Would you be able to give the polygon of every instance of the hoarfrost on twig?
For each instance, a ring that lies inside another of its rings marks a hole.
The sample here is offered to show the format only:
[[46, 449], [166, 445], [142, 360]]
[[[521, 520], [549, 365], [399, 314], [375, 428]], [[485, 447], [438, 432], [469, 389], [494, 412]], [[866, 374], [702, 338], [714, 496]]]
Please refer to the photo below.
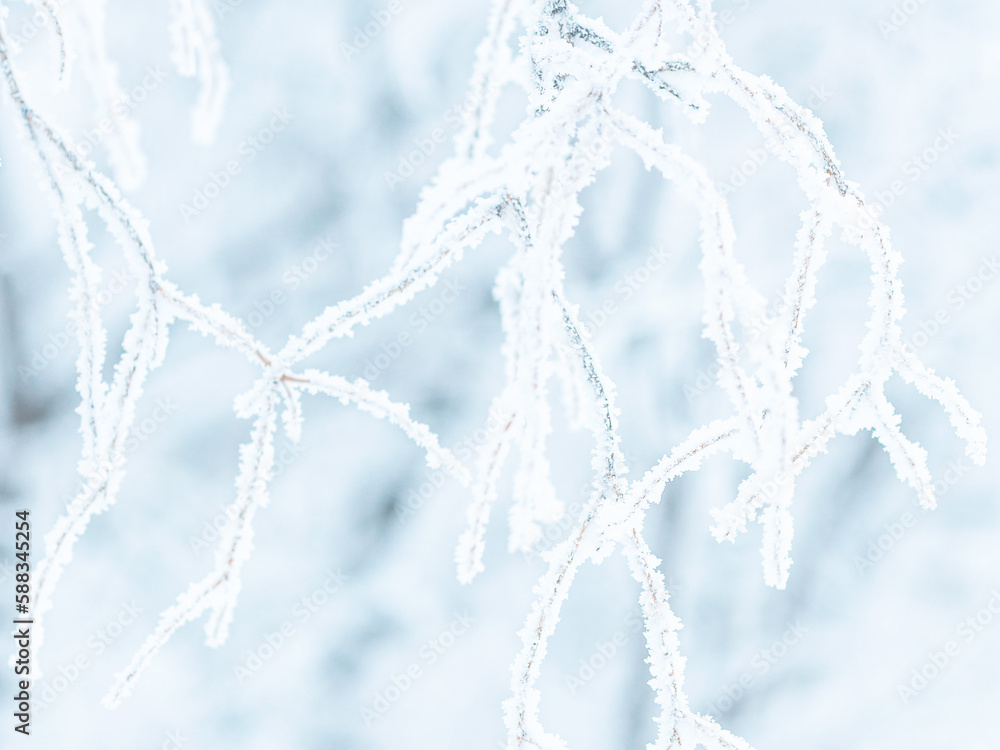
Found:
[[[145, 219], [24, 100], [0, 26], [0, 68], [39, 165], [58, 225], [61, 250], [74, 277], [70, 292], [80, 348], [77, 364], [83, 449], [79, 469], [86, 485], [48, 536], [37, 580], [36, 644], [40, 644], [55, 585], [89, 519], [112, 505], [126, 468], [123, 447], [147, 374], [163, 362], [171, 321], [180, 320], [262, 368], [256, 384], [237, 399], [237, 414], [254, 420], [249, 441], [242, 446], [236, 491], [212, 570], [181, 595], [119, 678], [104, 703], [114, 707], [132, 690], [141, 671], [178, 628], [208, 611], [208, 644], [223, 642], [236, 605], [242, 563], [251, 552], [254, 515], [266, 505], [279, 412], [289, 439], [300, 440], [304, 394], [326, 394], [397, 424], [438, 465], [472, 488], [467, 527], [456, 548], [459, 580], [469, 582], [483, 569], [484, 535], [506, 457], [516, 445], [519, 457], [510, 516], [511, 549], [528, 548], [563, 509], [550, 480], [545, 447], [551, 429], [550, 384], [559, 376], [576, 420], [593, 430], [593, 492], [568, 537], [547, 553], [548, 569], [539, 580], [512, 671], [512, 696], [504, 703], [509, 748], [564, 748], [564, 742], [541, 727], [537, 682], [547, 648], [578, 570], [620, 549], [638, 586], [660, 733], [650, 748], [693, 747], [744, 749], [749, 746], [688, 707], [677, 630], [659, 562], [642, 536], [645, 514], [667, 483], [723, 450], [752, 469], [729, 503], [714, 511], [716, 538], [732, 540], [757, 518], [763, 526], [764, 581], [783, 588], [790, 574], [794, 480], [836, 435], [869, 430], [883, 446], [901, 480], [911, 485], [928, 509], [935, 501], [925, 450], [904, 436], [884, 387], [893, 372], [943, 406], [973, 461], [984, 462], [986, 438], [979, 417], [950, 380], [936, 375], [903, 346], [899, 323], [904, 311], [897, 251], [862, 191], [845, 177], [820, 122], [769, 78], [748, 73], [734, 64], [716, 31], [709, 0], [648, 0], [630, 27], [619, 34], [564, 0], [495, 0], [486, 36], [477, 51], [471, 87], [477, 105], [456, 138], [456, 154], [444, 162], [404, 227], [400, 253], [388, 273], [353, 297], [325, 308], [274, 354], [230, 315], [173, 286], [154, 250]], [[580, 218], [580, 194], [610, 162], [615, 146], [628, 149], [679, 187], [700, 215], [705, 337], [713, 343], [720, 366], [718, 382], [732, 404], [733, 416], [693, 429], [689, 436], [631, 484], [620, 444], [615, 388], [563, 288], [562, 253]], [[506, 385], [490, 407], [498, 421], [471, 472], [388, 395], [330, 373], [293, 370], [300, 361], [407, 302], [490, 233], [507, 230], [515, 248], [498, 274], [495, 289], [505, 339]], [[636, 79], [696, 123], [705, 120], [711, 94], [723, 94], [744, 108], [774, 154], [794, 167], [806, 204], [785, 280], [781, 314], [758, 330], [766, 305], [736, 256], [736, 237], [725, 198], [699, 163], [655, 129], [611, 106], [611, 94], [623, 78]], [[812, 420], [802, 421], [791, 384], [808, 353], [801, 341], [825, 255], [824, 241], [835, 229], [868, 257], [871, 268], [871, 315], [856, 368]], [[137, 273], [136, 308], [111, 382], [102, 377], [107, 337], [96, 292], [101, 273], [90, 257], [83, 208], [97, 211]], [[195, 117], [195, 137], [208, 139], [218, 123], [228, 79], [203, 0], [173, 0], [175, 61], [183, 74], [200, 76], [203, 86]], [[500, 89], [508, 84], [520, 85], [529, 96], [529, 114], [493, 157], [491, 127]], [[675, 29], [690, 39], [687, 48], [671, 51], [667, 36]], [[113, 70], [97, 56], [106, 86], [114, 86]]]

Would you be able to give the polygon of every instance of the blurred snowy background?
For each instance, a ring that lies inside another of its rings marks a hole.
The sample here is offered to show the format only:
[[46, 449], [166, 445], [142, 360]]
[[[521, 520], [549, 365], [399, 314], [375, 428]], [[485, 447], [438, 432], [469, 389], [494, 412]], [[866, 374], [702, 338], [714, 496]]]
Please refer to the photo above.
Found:
[[[238, 448], [250, 426], [233, 415], [232, 400], [256, 374], [240, 358], [176, 324], [166, 362], [148, 381], [118, 505], [93, 521], [61, 583], [50, 619], [29, 745], [42, 748], [328, 748], [497, 748], [504, 735], [500, 706], [541, 560], [506, 553], [504, 495], [487, 536], [486, 572], [469, 588], [456, 583], [453, 559], [468, 493], [433, 472], [398, 429], [327, 398], [307, 399], [303, 442], [292, 449], [279, 438], [280, 473], [258, 529], [228, 643], [207, 649], [200, 621], [184, 627], [157, 657], [131, 698], [111, 713], [97, 702], [177, 594], [212, 566], [214, 529], [232, 495]], [[709, 509], [729, 501], [746, 469], [725, 456], [670, 486], [645, 525], [680, 616], [690, 702], [761, 750], [1000, 747], [1000, 615], [1000, 521], [996, 459], [974, 468], [939, 407], [899, 382], [891, 392], [908, 434], [927, 448], [941, 497], [939, 510], [924, 514], [870, 436], [840, 437], [798, 482], [791, 581], [786, 592], [764, 587], [759, 560], [759, 526], [730, 546], [711, 539]], [[153, 238], [177, 285], [240, 316], [262, 341], [276, 346], [325, 306], [355, 293], [389, 266], [420, 189], [450, 150], [488, 8], [485, 0], [373, 3], [216, 0], [215, 21], [233, 83], [218, 137], [212, 147], [193, 146], [188, 134], [197, 85], [170, 66], [167, 3], [108, 3], [108, 45], [139, 124], [149, 177], [127, 197], [150, 219]], [[771, 76], [823, 120], [847, 175], [878, 203], [905, 258], [906, 334], [925, 362], [957, 380], [995, 440], [1000, 433], [998, 228], [1000, 214], [1000, 5], [985, 0], [805, 3], [788, 0], [717, 0], [722, 36], [742, 67]], [[695, 426], [730, 412], [715, 382], [711, 346], [701, 338], [697, 230], [688, 201], [622, 151], [584, 196], [584, 217], [567, 253], [567, 292], [588, 319], [607, 372], [618, 383], [625, 450], [633, 471], [642, 472]], [[68, 274], [56, 244], [54, 226], [8, 100], [0, 113], [0, 552], [3, 612], [10, 611], [13, 510], [31, 508], [36, 548], [74, 490], [79, 441], [73, 339], [66, 340]], [[440, 433], [443, 445], [473, 444], [502, 381], [501, 334], [491, 280], [511, 248], [495, 236], [409, 306], [325, 350], [320, 366], [387, 390]], [[655, 736], [634, 584], [619, 558], [581, 573], [542, 672], [542, 718], [576, 750], [641, 747]], [[754, 280], [773, 295], [788, 268], [802, 200], [791, 167], [761, 156], [762, 138], [735, 104], [717, 98], [706, 125], [696, 126], [636, 86], [618, 92], [624, 105], [689, 149], [730, 192], [740, 254]], [[811, 417], [854, 364], [868, 310], [868, 261], [834, 237], [804, 341], [812, 353], [796, 383], [804, 414]], [[94, 126], [94, 103], [79, 79], [66, 95], [53, 93], [48, 32], [30, 35], [30, 7], [15, 3], [7, 26], [27, 40], [16, 60], [37, 106], [84, 143]], [[551, 446], [557, 486], [568, 506], [584, 501], [590, 437], [565, 430], [557, 415]], [[240, 172], [195, 215], [182, 209], [234, 158]], [[581, 7], [619, 29], [636, 13], [637, 4], [583, 1]], [[109, 286], [125, 262], [96, 221], [92, 227]], [[900, 694], [951, 640], [959, 646], [921, 690]], [[114, 285], [111, 338], [123, 332], [133, 295]], [[501, 123], [519, 122], [525, 102], [504, 98]], [[10, 695], [11, 673], [2, 669], [0, 685]], [[382, 12], [377, 34], [363, 31]]]

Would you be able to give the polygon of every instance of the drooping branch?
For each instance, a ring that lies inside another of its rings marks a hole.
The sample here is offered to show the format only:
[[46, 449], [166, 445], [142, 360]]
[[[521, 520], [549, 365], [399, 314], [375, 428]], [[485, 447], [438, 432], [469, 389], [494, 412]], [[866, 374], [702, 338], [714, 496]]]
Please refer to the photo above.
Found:
[[[506, 457], [515, 446], [520, 454], [509, 518], [511, 549], [528, 547], [562, 510], [551, 484], [546, 450], [551, 428], [551, 383], [565, 384], [593, 432], [593, 492], [569, 536], [549, 552], [512, 671], [512, 696], [505, 704], [509, 748], [563, 748], [562, 741], [541, 727], [537, 684], [541, 666], [576, 573], [585, 562], [598, 562], [619, 547], [640, 589], [652, 686], [660, 709], [657, 748], [747, 749], [746, 743], [690, 710], [683, 688], [683, 660], [659, 561], [642, 535], [646, 511], [669, 482], [723, 450], [751, 466], [733, 501], [714, 512], [716, 537], [732, 540], [758, 517], [764, 526], [764, 578], [780, 589], [790, 576], [794, 480], [836, 435], [868, 430], [884, 445], [900, 479], [914, 487], [926, 508], [935, 504], [925, 451], [902, 434], [899, 417], [884, 391], [893, 372], [943, 406], [972, 459], [983, 462], [986, 438], [980, 418], [951, 382], [925, 367], [902, 343], [901, 258], [860, 189], [846, 178], [819, 120], [772, 81], [736, 66], [715, 28], [710, 0], [649, 0], [626, 31], [618, 33], [565, 0], [495, 0], [486, 36], [478, 48], [470, 88], [471, 110], [456, 137], [455, 155], [443, 163], [403, 228], [398, 256], [388, 272], [352, 298], [330, 305], [273, 354], [233, 316], [175, 287], [156, 253], [146, 221], [67, 139], [27, 104], [11, 63], [0, 5], [0, 69], [50, 198], [64, 256], [73, 278], [70, 291], [80, 347], [77, 368], [83, 450], [79, 467], [84, 487], [46, 538], [47, 555], [37, 574], [36, 647], [57, 581], [92, 516], [112, 506], [125, 473], [124, 444], [148, 375], [165, 360], [170, 322], [178, 319], [261, 368], [253, 387], [237, 399], [237, 415], [253, 419], [213, 569], [178, 598], [117, 680], [104, 704], [118, 706], [155, 654], [182, 625], [209, 612], [206, 630], [210, 646], [225, 640], [240, 590], [242, 564], [251, 552], [254, 517], [267, 503], [279, 409], [288, 438], [299, 441], [304, 413], [301, 394], [324, 394], [397, 424], [436, 466], [473, 488], [467, 526], [456, 551], [460, 581], [470, 581], [483, 567], [483, 540]], [[563, 286], [565, 254], [582, 212], [580, 196], [609, 163], [615, 145], [632, 150], [693, 202], [700, 218], [705, 331], [720, 364], [719, 384], [732, 403], [733, 415], [696, 429], [638, 480], [627, 483], [613, 383]], [[487, 236], [506, 227], [515, 249], [496, 279], [507, 383], [492, 405], [500, 424], [483, 445], [475, 473], [468, 471], [404, 405], [358, 381], [297, 365], [338, 339], [405, 305]], [[764, 297], [752, 284], [736, 254], [736, 235], [726, 202], [703, 166], [647, 124], [610, 106], [612, 95], [624, 79], [636, 79], [697, 123], [707, 116], [710, 94], [723, 94], [744, 108], [775, 156], [791, 165], [807, 201], [777, 316], [769, 321]], [[802, 335], [825, 256], [823, 241], [836, 227], [868, 258], [871, 269], [871, 318], [856, 368], [815, 419], [801, 423], [792, 384], [807, 354]], [[172, 0], [175, 61], [184, 75], [198, 75], [203, 85], [192, 125], [197, 140], [209, 140], [218, 125], [229, 80], [204, 0]], [[93, 210], [108, 228], [136, 274], [136, 304], [111, 381], [103, 379], [107, 335], [99, 297], [100, 270], [92, 260], [83, 209]], [[530, 97], [527, 117], [491, 157], [492, 126], [502, 89], [519, 85]], [[88, 65], [101, 72], [94, 92], [114, 90], [97, 19], [89, 30]], [[50, 0], [33, 0], [52, 18], [63, 72], [70, 58], [62, 25]], [[691, 40], [681, 52], [669, 49], [674, 29]]]

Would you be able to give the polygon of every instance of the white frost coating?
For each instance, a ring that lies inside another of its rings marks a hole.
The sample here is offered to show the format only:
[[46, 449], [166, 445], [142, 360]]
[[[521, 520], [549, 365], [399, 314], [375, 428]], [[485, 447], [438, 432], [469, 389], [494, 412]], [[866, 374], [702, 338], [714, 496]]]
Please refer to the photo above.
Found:
[[[274, 355], [229, 314], [175, 288], [156, 257], [145, 220], [121, 198], [115, 186], [67, 147], [64, 139], [25, 103], [10, 63], [4, 28], [0, 27], [0, 69], [40, 164], [58, 226], [60, 246], [74, 277], [70, 291], [81, 351], [77, 363], [83, 449], [79, 471], [92, 479], [46, 538], [47, 556], [39, 570], [36, 644], [56, 581], [91, 516], [111, 506], [125, 469], [122, 446], [147, 374], [163, 360], [170, 320], [179, 319], [262, 368], [254, 386], [236, 399], [236, 415], [255, 419], [249, 442], [242, 446], [236, 494], [212, 572], [181, 595], [117, 681], [105, 703], [114, 707], [131, 691], [140, 672], [180, 626], [209, 611], [206, 629], [211, 646], [224, 641], [239, 593], [241, 566], [251, 552], [254, 514], [266, 504], [279, 411], [290, 440], [301, 439], [303, 393], [323, 393], [395, 423], [438, 465], [472, 488], [467, 527], [456, 550], [459, 580], [469, 582], [483, 567], [483, 539], [506, 456], [513, 446], [520, 455], [510, 516], [510, 547], [527, 546], [561, 509], [549, 482], [545, 446], [551, 428], [550, 383], [562, 383], [570, 393], [571, 415], [593, 430], [593, 493], [568, 537], [546, 554], [549, 567], [538, 583], [512, 670], [512, 695], [504, 704], [509, 748], [565, 748], [564, 742], [541, 726], [538, 678], [550, 639], [579, 567], [621, 550], [639, 587], [659, 733], [651, 748], [748, 749], [748, 744], [690, 710], [683, 688], [684, 662], [659, 563], [642, 536], [645, 513], [672, 480], [723, 450], [752, 469], [731, 502], [714, 512], [716, 538], [733, 540], [753, 519], [762, 522], [764, 581], [784, 588], [790, 572], [794, 480], [836, 435], [869, 430], [883, 445], [900, 479], [914, 487], [925, 508], [935, 504], [926, 453], [901, 433], [901, 418], [884, 394], [893, 373], [942, 404], [972, 460], [984, 462], [986, 437], [979, 417], [949, 379], [938, 377], [902, 345], [901, 257], [858, 187], [846, 179], [819, 120], [768, 78], [751, 74], [734, 65], [715, 29], [709, 0], [648, 0], [632, 25], [620, 35], [564, 0], [495, 0], [487, 35], [477, 52], [471, 86], [478, 105], [456, 139], [456, 155], [444, 163], [404, 227], [400, 251], [390, 271], [352, 298], [326, 308]], [[580, 218], [580, 194], [608, 163], [615, 144], [632, 151], [678, 186], [700, 214], [705, 333], [717, 350], [720, 385], [732, 403], [733, 415], [698, 428], [633, 483], [621, 450], [614, 383], [603, 373], [588, 332], [563, 291], [562, 253]], [[408, 302], [490, 232], [506, 228], [514, 244], [513, 258], [499, 271], [495, 288], [502, 324], [507, 382], [490, 409], [497, 422], [482, 448], [472, 476], [407, 409], [364, 383], [294, 366], [332, 341]], [[622, 78], [637, 79], [696, 122], [704, 120], [709, 94], [723, 93], [745, 109], [775, 155], [793, 166], [807, 205], [791, 257], [778, 320], [764, 324], [765, 302], [737, 259], [736, 239], [726, 202], [702, 166], [650, 126], [611, 107], [611, 96]], [[871, 267], [871, 316], [857, 365], [818, 416], [802, 423], [791, 383], [808, 353], [802, 343], [804, 319], [813, 306], [825, 239], [835, 229], [867, 256]], [[137, 306], [111, 383], [102, 378], [106, 336], [96, 295], [101, 272], [91, 261], [82, 208], [94, 209], [123, 249], [137, 277]], [[205, 77], [206, 121], [217, 122], [225, 77], [202, 0], [174, 0], [175, 34], [181, 71]], [[510, 83], [528, 92], [529, 113], [493, 158], [489, 133], [499, 90]], [[672, 52], [667, 41], [674, 30], [691, 38], [687, 49]]]
[[241, 568], [253, 548], [253, 519], [257, 511], [268, 503], [269, 498], [267, 486], [271, 476], [274, 457], [274, 434], [276, 427], [276, 389], [268, 389], [250, 409], [257, 415], [249, 442], [240, 447], [240, 469], [236, 480], [237, 498], [226, 510], [227, 523], [221, 531], [214, 570], [208, 578], [219, 581], [218, 592], [213, 600], [210, 616], [205, 627], [208, 646], [220, 646], [226, 639], [242, 583]]
[[745, 433], [752, 437], [753, 444], [748, 450], [753, 461], [758, 457], [763, 447], [757, 422], [760, 414], [767, 406], [761, 400], [761, 393], [740, 364], [740, 349], [732, 325], [738, 317], [748, 326], [752, 320], [760, 318], [765, 306], [762, 296], [751, 288], [742, 267], [733, 257], [732, 250], [735, 235], [724, 199], [703, 168], [675, 146], [665, 144], [659, 132], [632, 118], [616, 112], [609, 112], [609, 118], [620, 141], [637, 152], [643, 159], [647, 167], [654, 166], [667, 178], [678, 181], [686, 194], [695, 196], [701, 213], [703, 259], [700, 266], [706, 285], [706, 295], [704, 316], [705, 336], [714, 343], [721, 368], [718, 380], [744, 422]]
[[713, 750], [732, 749], [746, 750], [750, 747], [745, 741], [725, 731], [710, 718], [692, 712], [684, 692], [684, 678], [685, 658], [679, 654], [680, 645], [677, 633], [682, 625], [669, 606], [669, 596], [659, 569], [660, 561], [652, 554], [641, 535], [641, 528], [633, 528], [625, 538], [625, 553], [632, 574], [641, 587], [639, 602], [643, 614], [652, 688], [661, 712], [657, 718], [658, 736], [651, 748], [695, 747], [700, 744]]
[[[81, 67], [97, 102], [96, 122], [108, 121], [109, 127], [100, 129], [101, 137], [100, 142], [107, 150], [117, 183], [126, 191], [139, 187], [144, 181], [146, 173], [146, 159], [139, 146], [139, 126], [121, 105], [127, 99], [119, 84], [117, 67], [107, 56], [104, 34], [105, 12], [105, 0], [77, 0], [68, 6], [75, 44], [78, 48], [78, 63]], [[90, 143], [92, 149], [99, 143]]]
[[69, 88], [72, 63], [75, 58], [75, 50], [69, 39], [54, 0], [26, 0], [48, 18], [48, 22], [52, 24], [51, 34], [52, 38], [52, 56], [55, 62], [57, 85], [59, 89]]
[[365, 325], [407, 302], [418, 292], [434, 284], [442, 271], [460, 258], [465, 247], [478, 245], [489, 231], [497, 229], [497, 200], [481, 200], [467, 213], [449, 222], [427, 245], [428, 260], [402, 265], [369, 286], [355, 297], [330, 307], [304, 326], [302, 333], [292, 337], [277, 356], [282, 362], [296, 363], [319, 350], [332, 339], [351, 335], [355, 326]]
[[170, 0], [171, 18], [170, 31], [173, 43], [172, 60], [179, 73], [187, 78], [197, 76], [201, 87], [192, 115], [191, 139], [196, 143], [207, 145], [213, 142], [222, 117], [230, 83], [229, 71], [222, 58], [211, 11], [204, 0]]
[[455, 150], [459, 159], [471, 160], [483, 157], [492, 140], [490, 130], [495, 114], [497, 100], [504, 84], [508, 82], [514, 74], [510, 67], [512, 59], [510, 39], [516, 29], [517, 11], [523, 5], [523, 0], [505, 0], [493, 4], [487, 34], [476, 49], [476, 61], [469, 87], [474, 109], [466, 118], [461, 129], [455, 136]]
[[[65, 138], [27, 105], [11, 64], [5, 29], [0, 24], [0, 71], [41, 167], [43, 187], [49, 192], [64, 257], [74, 276], [70, 291], [80, 350], [77, 362], [83, 448], [79, 468], [83, 488], [45, 538], [46, 556], [39, 566], [36, 579], [35, 644], [41, 646], [45, 634], [44, 616], [51, 607], [54, 588], [90, 518], [113, 505], [125, 470], [124, 446], [147, 375], [162, 363], [166, 351], [168, 326], [173, 319], [182, 320], [220, 345], [241, 353], [264, 370], [264, 377], [238, 401], [238, 415], [257, 417], [251, 442], [243, 446], [237, 497], [218, 553], [216, 569], [201, 583], [193, 586], [164, 616], [160, 626], [137, 655], [106, 702], [115, 706], [129, 691], [142, 668], [177, 628], [211, 608], [207, 628], [210, 645], [224, 641], [239, 589], [239, 567], [251, 549], [253, 514], [266, 504], [278, 402], [285, 401], [284, 423], [291, 439], [299, 438], [301, 424], [300, 391], [328, 393], [397, 424], [426, 451], [429, 464], [442, 467], [465, 484], [470, 475], [427, 427], [409, 418], [407, 406], [391, 402], [384, 393], [370, 391], [367, 385], [312, 371], [299, 375], [250, 335], [241, 322], [216, 306], [204, 306], [195, 295], [184, 294], [165, 278], [166, 267], [156, 256], [145, 219], [122, 198], [116, 186], [70, 148]], [[136, 279], [137, 306], [122, 342], [122, 354], [109, 384], [102, 377], [107, 337], [97, 296], [101, 270], [91, 261], [83, 208], [94, 210], [123, 250]], [[398, 303], [397, 293], [427, 286], [465, 245], [478, 243], [496, 220], [495, 202], [477, 205], [465, 220], [444, 221], [449, 227], [429, 243], [438, 260], [386, 279], [384, 296], [362, 294], [346, 307], [349, 319], [332, 333], [342, 335], [363, 318], [377, 317]], [[7, 9], [0, 4], [0, 23]]]
[[894, 410], [882, 392], [875, 393], [869, 392], [867, 403], [869, 413], [864, 422], [870, 425], [874, 435], [882, 444], [891, 461], [900, 480], [909, 484], [917, 491], [921, 506], [927, 509], [933, 509], [936, 505], [932, 480], [927, 464], [927, 454], [924, 449], [904, 437], [899, 428], [901, 418]]
[[468, 485], [472, 479], [468, 471], [451, 452], [440, 445], [436, 435], [425, 425], [412, 419], [407, 405], [391, 401], [387, 393], [383, 391], [372, 391], [365, 380], [361, 379], [351, 382], [341, 377], [314, 370], [307, 370], [299, 376], [286, 376], [285, 383], [312, 393], [323, 393], [336, 397], [344, 404], [352, 403], [379, 418], [383, 418], [400, 427], [411, 440], [425, 450], [428, 465], [432, 468], [442, 467], [463, 485]]
[[[165, 269], [156, 258], [143, 218], [120, 196], [114, 184], [95, 171], [92, 164], [78, 157], [59, 133], [26, 104], [11, 67], [3, 29], [0, 29], [0, 64], [8, 90], [26, 128], [28, 140], [40, 159], [43, 185], [49, 193], [59, 229], [60, 243], [69, 268], [75, 273], [70, 292], [76, 304], [71, 315], [80, 324], [77, 336], [81, 349], [77, 362], [81, 423], [84, 446], [79, 467], [82, 488], [46, 539], [46, 556], [36, 572], [35, 643], [40, 646], [44, 639], [44, 615], [51, 606], [52, 590], [72, 554], [72, 547], [92, 516], [113, 505], [124, 471], [124, 442], [134, 418], [136, 405], [149, 372], [163, 361], [170, 315], [154, 292]], [[122, 352], [110, 384], [103, 380], [106, 333], [100, 319], [100, 307], [96, 293], [99, 273], [90, 259], [81, 206], [93, 209], [101, 216], [114, 240], [121, 246], [138, 281], [136, 288], [137, 307], [122, 341]]]
[[981, 414], [973, 409], [959, 392], [953, 379], [939, 377], [913, 354], [906, 351], [901, 345], [893, 351], [893, 367], [907, 383], [913, 384], [923, 395], [936, 400], [944, 407], [958, 436], [966, 441], [966, 454], [978, 465], [985, 465], [987, 435], [981, 424]]
[[183, 624], [196, 618], [212, 605], [214, 592], [219, 583], [216, 579], [209, 578], [193, 584], [179, 599], [177, 603], [163, 613], [156, 629], [147, 639], [125, 669], [117, 675], [114, 685], [101, 702], [108, 709], [116, 708], [123, 700], [131, 694], [138, 676], [149, 663], [154, 655]]
[[483, 569], [484, 537], [492, 506], [497, 497], [497, 482], [510, 447], [512, 434], [518, 429], [515, 425], [518, 418], [515, 412], [509, 410], [503, 400], [496, 400], [491, 407], [491, 413], [501, 415], [502, 430], [490, 435], [480, 450], [475, 479], [472, 486], [472, 497], [466, 513], [467, 527], [460, 537], [455, 552], [458, 580], [463, 584], [471, 582]]

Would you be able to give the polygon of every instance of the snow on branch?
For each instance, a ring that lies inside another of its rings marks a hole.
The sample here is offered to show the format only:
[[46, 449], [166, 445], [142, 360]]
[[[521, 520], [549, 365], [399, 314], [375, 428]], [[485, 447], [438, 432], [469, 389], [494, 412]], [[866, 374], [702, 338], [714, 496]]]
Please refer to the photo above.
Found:
[[93, 131], [92, 140], [78, 145], [80, 150], [90, 150], [101, 144], [105, 146], [118, 184], [126, 191], [139, 187], [146, 177], [146, 160], [139, 144], [139, 128], [125, 104], [129, 101], [119, 84], [117, 67], [107, 55], [104, 36], [105, 0], [76, 0], [68, 7], [75, 44], [79, 49], [78, 60], [97, 102], [96, 123], [108, 123]]
[[211, 12], [205, 0], [169, 0], [172, 19], [170, 28], [173, 44], [172, 59], [179, 73], [187, 78], [197, 76], [201, 87], [196, 105], [192, 113], [191, 136], [194, 142], [206, 145], [212, 143], [221, 120], [230, 84], [228, 68], [222, 58]]
[[61, 89], [69, 86], [69, 76], [74, 56], [73, 49], [68, 40], [68, 36], [64, 29], [61, 16], [56, 9], [56, 4], [51, 0], [28, 0], [52, 25], [52, 38], [54, 57], [56, 61], [57, 83]]
[[[46, 538], [47, 555], [39, 570], [36, 641], [57, 582], [90, 518], [113, 504], [126, 467], [123, 445], [148, 373], [163, 363], [171, 321], [180, 320], [261, 368], [254, 386], [236, 400], [237, 415], [254, 420], [248, 442], [241, 447], [235, 494], [212, 570], [183, 593], [117, 680], [105, 703], [115, 707], [133, 688], [139, 674], [179, 627], [207, 612], [207, 641], [223, 643], [237, 603], [241, 566], [251, 552], [254, 515], [267, 504], [279, 410], [289, 439], [301, 439], [302, 393], [327, 395], [397, 424], [424, 453], [430, 466], [442, 466], [472, 491], [467, 526], [455, 550], [459, 581], [469, 582], [484, 568], [484, 536], [510, 449], [519, 453], [509, 520], [511, 549], [528, 548], [563, 510], [550, 479], [546, 448], [551, 429], [551, 383], [563, 384], [576, 420], [593, 430], [593, 492], [569, 536], [548, 552], [512, 671], [512, 695], [504, 704], [509, 748], [557, 749], [565, 744], [541, 725], [537, 677], [579, 568], [621, 550], [635, 580], [645, 623], [651, 683], [660, 712], [655, 748], [747, 749], [748, 745], [687, 706], [678, 631], [659, 563], [642, 535], [645, 513], [669, 482], [723, 450], [751, 468], [732, 500], [714, 511], [716, 538], [733, 540], [755, 519], [762, 523], [764, 580], [781, 589], [791, 573], [794, 480], [836, 435], [869, 430], [883, 446], [900, 479], [913, 487], [924, 507], [934, 507], [934, 494], [925, 451], [906, 437], [884, 386], [893, 373], [942, 405], [972, 460], [984, 462], [986, 438], [979, 417], [950, 380], [936, 375], [903, 346], [900, 324], [904, 303], [898, 271], [902, 259], [859, 187], [846, 178], [819, 120], [767, 77], [751, 74], [734, 64], [716, 30], [709, 0], [648, 0], [630, 27], [619, 33], [564, 0], [495, 0], [486, 36], [478, 49], [470, 85], [477, 107], [457, 135], [455, 155], [444, 162], [404, 226], [400, 252], [389, 271], [353, 297], [327, 307], [273, 354], [228, 313], [174, 287], [155, 252], [145, 219], [24, 100], [0, 26], [0, 69], [49, 193], [63, 254], [74, 279], [70, 290], [80, 349], [77, 366], [83, 451], [79, 468], [85, 487]], [[678, 187], [700, 217], [705, 337], [713, 343], [720, 367], [717, 381], [731, 403], [732, 415], [698, 428], [631, 484], [620, 444], [615, 388], [563, 288], [563, 252], [581, 216], [580, 194], [609, 163], [615, 147], [630, 150]], [[506, 384], [491, 406], [499, 426], [483, 444], [473, 472], [459, 463], [428, 427], [412, 419], [407, 406], [335, 374], [292, 368], [338, 339], [407, 303], [492, 232], [507, 232], [514, 248], [493, 289], [503, 328]], [[738, 260], [736, 237], [726, 200], [697, 161], [651, 126], [612, 107], [612, 93], [624, 78], [636, 79], [696, 123], [705, 120], [710, 95], [722, 94], [743, 107], [773, 153], [793, 167], [806, 204], [789, 262], [780, 315], [757, 331], [766, 303]], [[868, 258], [871, 270], [870, 319], [856, 367], [815, 418], [802, 421], [791, 384], [808, 354], [802, 335], [825, 258], [824, 241], [835, 229]], [[135, 309], [111, 383], [102, 377], [107, 337], [96, 292], [101, 272], [89, 255], [84, 209], [94, 210], [108, 227], [138, 275]], [[207, 139], [219, 120], [228, 78], [203, 0], [173, 0], [175, 55], [180, 72], [203, 79], [194, 134]], [[519, 85], [530, 97], [525, 119], [491, 156], [493, 116], [503, 86]], [[108, 65], [98, 56], [93, 64], [113, 84]], [[687, 46], [670, 49], [675, 30], [687, 38]]]

